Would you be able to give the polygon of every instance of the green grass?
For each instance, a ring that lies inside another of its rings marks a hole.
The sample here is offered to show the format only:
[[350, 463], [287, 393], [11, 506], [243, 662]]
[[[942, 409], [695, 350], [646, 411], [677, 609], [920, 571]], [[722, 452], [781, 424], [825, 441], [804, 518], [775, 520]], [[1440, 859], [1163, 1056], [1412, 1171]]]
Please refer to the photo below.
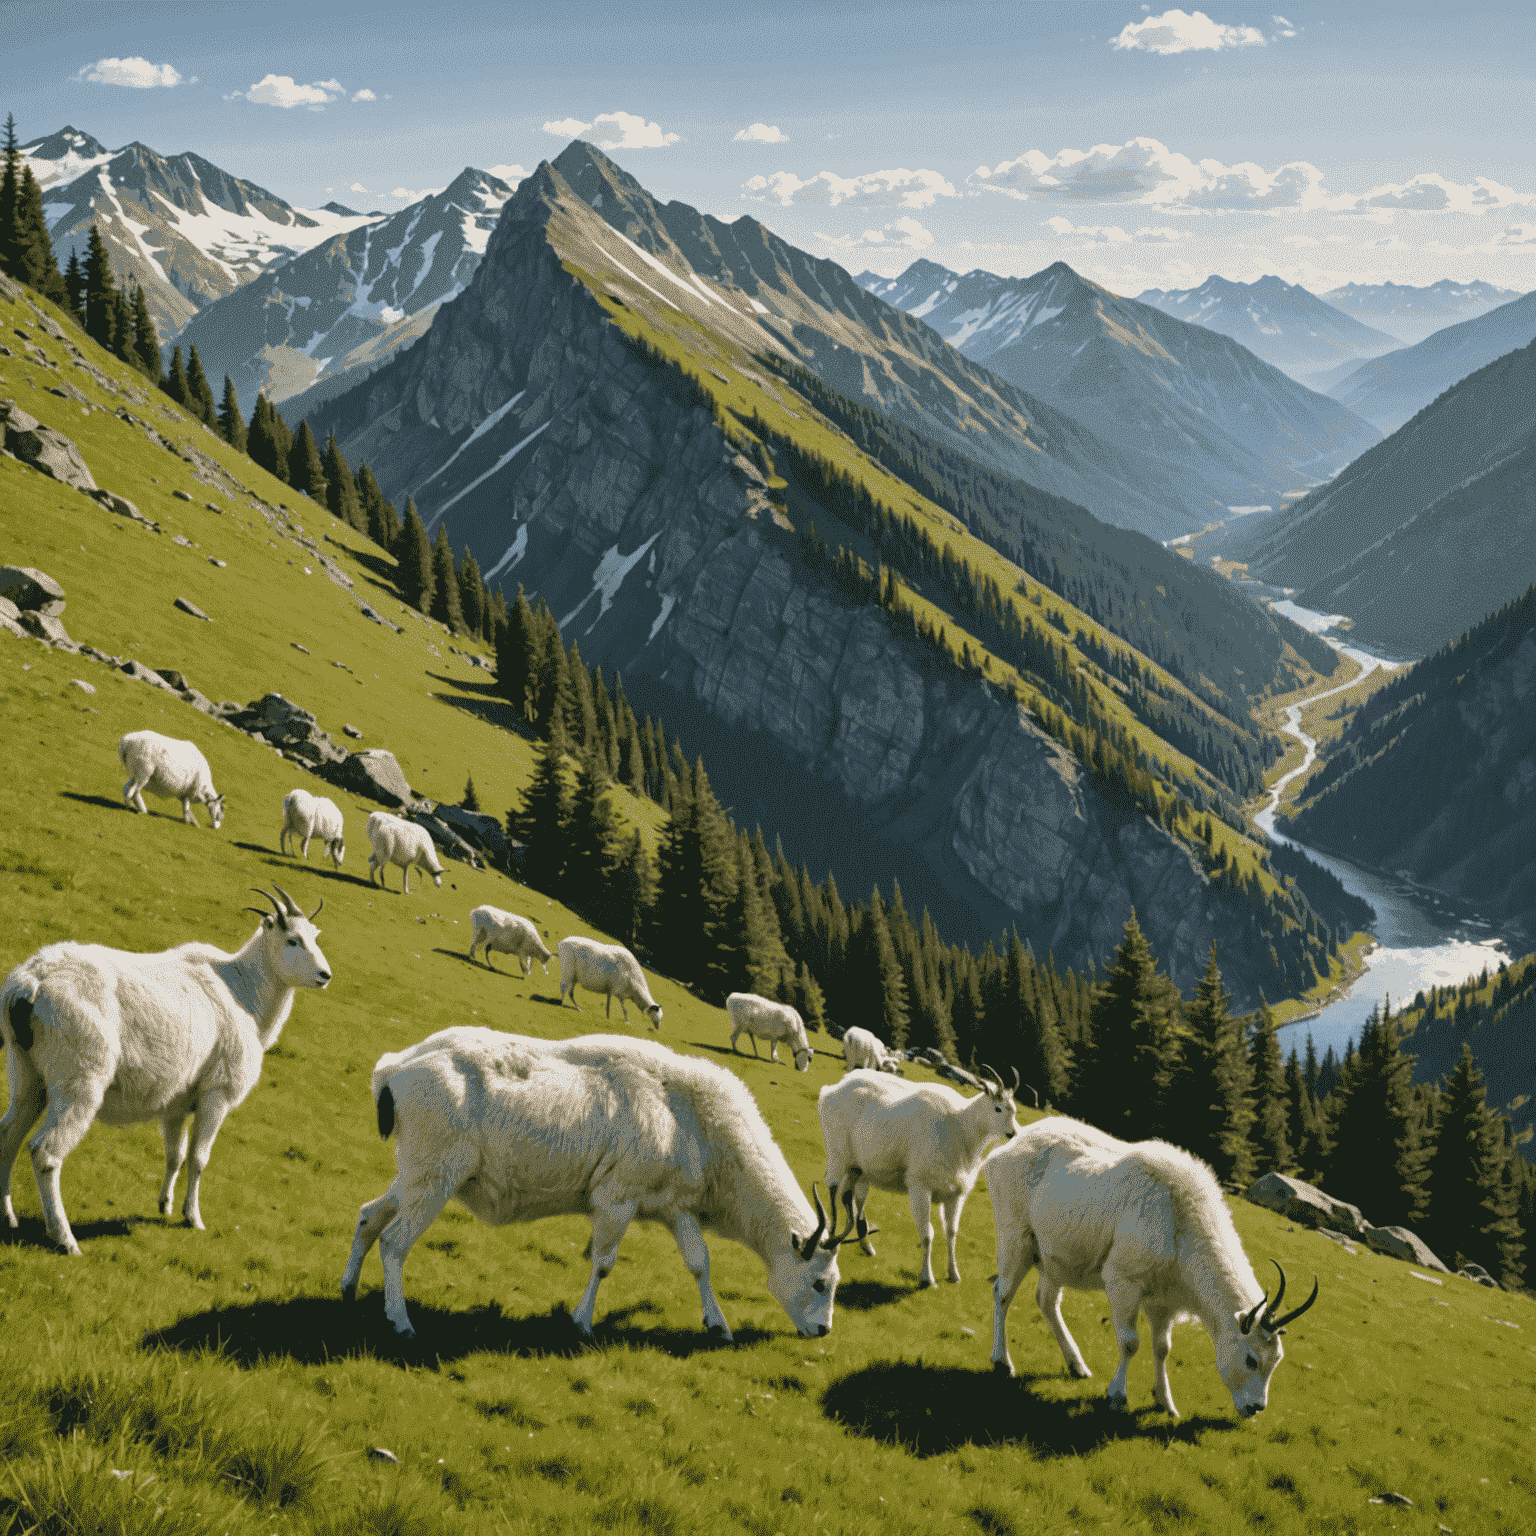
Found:
[[[451, 1208], [410, 1255], [405, 1277], [418, 1340], [401, 1342], [384, 1318], [376, 1256], [350, 1309], [337, 1294], [356, 1210], [393, 1176], [391, 1149], [377, 1139], [367, 1079], [375, 1058], [451, 1023], [478, 1022], [549, 1038], [605, 1027], [597, 1010], [559, 1011], [555, 979], [490, 973], [466, 962], [468, 909], [485, 900], [532, 914], [553, 937], [591, 930], [560, 906], [497, 875], [449, 863], [442, 890], [381, 893], [363, 881], [365, 803], [341, 795], [353, 842], [343, 871], [277, 855], [282, 793], [305, 778], [265, 747], [100, 665], [0, 635], [0, 701], [11, 763], [0, 852], [0, 970], [66, 936], [146, 951], [196, 937], [234, 949], [250, 931], [247, 887], [276, 879], [308, 906], [325, 896], [321, 942], [336, 976], [327, 992], [303, 994], [258, 1087], [225, 1124], [203, 1183], [204, 1234], [154, 1215], [163, 1158], [156, 1127], [94, 1128], [63, 1168], [64, 1196], [85, 1256], [69, 1261], [47, 1246], [25, 1156], [13, 1181], [22, 1226], [0, 1240], [0, 1531], [302, 1532], [1085, 1531], [1529, 1531], [1536, 1305], [1455, 1280], [1430, 1286], [1392, 1260], [1345, 1250], [1244, 1203], [1234, 1217], [1256, 1265], [1277, 1257], [1298, 1284], [1320, 1273], [1322, 1299], [1291, 1332], [1266, 1415], [1240, 1425], [1198, 1329], [1178, 1331], [1171, 1376], [1183, 1423], [1151, 1410], [1148, 1350], [1132, 1370], [1132, 1416], [1112, 1415], [1100, 1400], [1115, 1358], [1101, 1295], [1069, 1295], [1064, 1311], [1097, 1377], [1074, 1383], [1025, 1291], [1011, 1315], [1015, 1384], [989, 1375], [993, 1220], [982, 1188], [961, 1228], [961, 1285], [916, 1292], [917, 1252], [904, 1199], [874, 1195], [880, 1257], [846, 1251], [833, 1333], [814, 1343], [795, 1337], [747, 1249], [713, 1241], [714, 1284], [740, 1342], [721, 1348], [702, 1335], [696, 1289], [665, 1232], [636, 1226], [600, 1296], [597, 1345], [578, 1347], [566, 1318], [587, 1279], [581, 1218], [492, 1230]], [[530, 744], [503, 729], [476, 673], [418, 618], [399, 636], [375, 626], [251, 509], [211, 514], [182, 463], [98, 412], [72, 431], [100, 479], [134, 498], [167, 532], [146, 534], [8, 460], [0, 460], [0, 557], [50, 570], [69, 592], [64, 622], [77, 638], [184, 670], [206, 694], [243, 700], [273, 688], [395, 750], [418, 788], [455, 798], [469, 770], [489, 807], [510, 802], [529, 771]], [[814, 1098], [841, 1063], [822, 1053], [809, 1073], [728, 1055], [726, 1015], [657, 976], [665, 1044], [730, 1064], [750, 1086], [804, 1185], [824, 1172]], [[192, 830], [166, 802], [143, 818], [123, 810], [116, 738], [145, 725], [198, 741], [230, 803], [222, 830]], [[182, 429], [273, 502], [290, 495], [198, 432]], [[18, 378], [31, 366], [3, 360], [6, 387], [50, 425], [61, 413]], [[169, 603], [181, 591], [216, 617], [196, 628]], [[309, 509], [303, 523], [362, 550], [362, 542]], [[1367, 1503], [1387, 1489], [1413, 1498], [1412, 1511]]]

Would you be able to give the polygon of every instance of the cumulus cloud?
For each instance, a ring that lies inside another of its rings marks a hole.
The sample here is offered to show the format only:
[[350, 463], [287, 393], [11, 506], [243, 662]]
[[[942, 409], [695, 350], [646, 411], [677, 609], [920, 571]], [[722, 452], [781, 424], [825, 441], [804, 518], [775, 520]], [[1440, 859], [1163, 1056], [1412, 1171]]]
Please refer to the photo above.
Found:
[[515, 186], [529, 174], [520, 164], [504, 164], [486, 167], [488, 174]]
[[365, 186], [358, 182], [354, 182], [350, 186], [348, 190], [361, 194], [367, 194], [368, 190]]
[[934, 236], [917, 220], [908, 214], [880, 228], [865, 229], [859, 236], [830, 236], [817, 231], [816, 237], [831, 246], [845, 250], [866, 247], [904, 248], [911, 250], [923, 250], [934, 244]]
[[939, 172], [923, 169], [913, 171], [905, 168], [873, 172], [846, 179], [826, 170], [805, 181], [784, 170], [767, 177], [755, 176], [743, 185], [743, 196], [755, 200], [775, 203], [785, 208], [794, 205], [896, 207], [921, 210], [931, 207], [938, 197], [958, 197], [956, 190]]
[[1521, 192], [1481, 176], [1466, 184], [1451, 183], [1437, 173], [1425, 173], [1411, 178], [1408, 182], [1373, 188], [1356, 200], [1356, 206], [1362, 209], [1383, 209], [1412, 212], [1453, 212], [1482, 214], [1492, 210], [1536, 204], [1536, 194]]
[[1085, 243], [1078, 245], [1078, 249], [1134, 244], [1165, 246], [1189, 238], [1187, 233], [1163, 226], [1138, 228], [1132, 233], [1117, 225], [1107, 226], [1074, 225], [1068, 218], [1058, 215], [1046, 220], [1045, 224], [1060, 238], [1071, 238]]
[[446, 189], [442, 187], [415, 190], [403, 187], [398, 187], [388, 194], [390, 197], [414, 202], [442, 192]]
[[133, 56], [127, 58], [105, 57], [81, 68], [75, 78], [91, 83], [101, 83], [136, 89], [149, 89], [159, 87], [173, 87], [183, 82], [183, 78], [174, 66], [168, 63], [154, 64], [142, 57]]
[[1266, 40], [1260, 29], [1246, 25], [1225, 25], [1216, 22], [1199, 10], [1189, 14], [1175, 7], [1158, 16], [1147, 16], [1139, 22], [1128, 23], [1116, 37], [1110, 40], [1112, 47], [1122, 50], [1138, 50], [1168, 55], [1191, 51], [1209, 51], [1265, 45]]
[[339, 81], [334, 79], [306, 84], [298, 83], [290, 76], [269, 74], [243, 92], [235, 92], [224, 98], [228, 100], [242, 99], [253, 103], [278, 107], [286, 110], [301, 106], [319, 109], [332, 102], [345, 99], [346, 91]]
[[667, 147], [679, 141], [680, 135], [663, 131], [657, 123], [628, 112], [616, 111], [598, 114], [591, 123], [572, 117], [544, 122], [542, 126], [545, 132], [557, 137], [574, 138], [595, 130], [596, 143], [605, 150]]
[[544, 132], [560, 138], [572, 138], [581, 136], [592, 129], [592, 123], [571, 117], [544, 122], [542, 128]]
[[752, 142], [772, 144], [780, 144], [788, 142], [788, 136], [784, 134], [780, 128], [754, 121], [750, 126], [739, 131], [733, 137], [733, 142]]
[[1275, 40], [1293, 38], [1298, 34], [1298, 30], [1292, 23], [1282, 16], [1272, 13], [1271, 20], [1276, 28]]
[[356, 92], [351, 98], [353, 102], [358, 102], [362, 101], [371, 102], [378, 100], [375, 94], [371, 89], [363, 88]]

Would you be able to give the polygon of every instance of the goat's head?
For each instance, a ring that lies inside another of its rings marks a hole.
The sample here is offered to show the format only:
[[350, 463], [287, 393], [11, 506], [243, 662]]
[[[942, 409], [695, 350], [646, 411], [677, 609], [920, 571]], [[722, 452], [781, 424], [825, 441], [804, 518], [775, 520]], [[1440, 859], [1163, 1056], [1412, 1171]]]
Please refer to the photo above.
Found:
[[662, 1007], [658, 1004], [652, 1003], [645, 1010], [653, 1027], [659, 1029], [663, 1016]]
[[1286, 1283], [1284, 1272], [1276, 1262], [1281, 1284], [1272, 1302], [1267, 1295], [1248, 1312], [1234, 1314], [1234, 1329], [1223, 1330], [1216, 1347], [1218, 1369], [1232, 1396], [1238, 1414], [1246, 1419], [1266, 1408], [1270, 1377], [1284, 1355], [1281, 1340], [1286, 1324], [1308, 1311], [1318, 1297], [1317, 1278], [1307, 1302], [1287, 1313], [1278, 1314]]
[[216, 794], [204, 801], [208, 808], [212, 828], [216, 830], [220, 828], [223, 820], [225, 804], [225, 796], [221, 794]]
[[977, 1112], [984, 1116], [988, 1136], [1010, 1141], [1020, 1130], [1016, 1117], [1015, 1092], [1019, 1086], [1019, 1076], [1016, 1068], [1012, 1068], [1014, 1083], [1012, 1088], [1005, 1086], [1000, 1077], [990, 1066], [983, 1064], [980, 1069], [981, 1075], [975, 1080], [986, 1096], [987, 1109]]
[[814, 1055], [814, 1049], [807, 1044], [800, 1047], [796, 1047], [793, 1052], [795, 1069], [800, 1072], [808, 1071]]
[[282, 888], [274, 884], [275, 897], [263, 890], [256, 890], [274, 909], [271, 913], [247, 907], [262, 919], [261, 930], [265, 957], [272, 973], [281, 982], [290, 987], [324, 988], [331, 979], [331, 969], [317, 942], [320, 931], [312, 922], [323, 906], [323, 901], [308, 917]]
[[835, 1293], [839, 1279], [836, 1257], [837, 1247], [853, 1232], [853, 1218], [850, 1211], [848, 1230], [840, 1234], [827, 1231], [827, 1214], [814, 1183], [812, 1189], [817, 1215], [816, 1227], [805, 1238], [791, 1233], [789, 1249], [776, 1255], [769, 1266], [768, 1286], [803, 1337], [823, 1337], [830, 1331]]

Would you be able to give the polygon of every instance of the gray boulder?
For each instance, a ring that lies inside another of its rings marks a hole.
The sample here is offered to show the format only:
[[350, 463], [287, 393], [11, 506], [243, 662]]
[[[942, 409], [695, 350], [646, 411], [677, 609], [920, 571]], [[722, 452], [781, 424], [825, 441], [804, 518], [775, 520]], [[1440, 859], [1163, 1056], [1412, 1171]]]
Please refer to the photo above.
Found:
[[504, 869], [510, 867], [512, 848], [511, 843], [500, 820], [494, 816], [465, 810], [461, 807], [438, 805], [433, 813], [438, 820], [448, 826], [460, 837], [484, 855], [489, 862]]
[[159, 525], [144, 515], [129, 499], [108, 490], [99, 489], [91, 494], [103, 507], [116, 514], [126, 517], [155, 532], [159, 532]]
[[474, 868], [482, 868], [482, 861], [476, 849], [453, 828], [440, 819], [438, 815], [420, 808], [414, 808], [406, 812], [405, 819], [419, 825], [428, 831], [438, 849], [448, 856], [462, 861]]
[[196, 605], [186, 598], [177, 596], [174, 600], [174, 606], [178, 609], [197, 619], [210, 622], [209, 616]]
[[320, 776], [338, 787], [377, 801], [394, 810], [410, 804], [414, 798], [409, 785], [393, 753], [386, 749], [374, 748], [352, 753], [341, 762], [321, 765]]
[[14, 624], [19, 620], [20, 610], [17, 604], [7, 597], [0, 596], [0, 616]]
[[313, 713], [275, 693], [270, 693], [230, 718], [236, 726], [296, 758], [314, 765], [342, 763], [348, 755], [318, 724]]
[[1367, 1227], [1363, 1234], [1364, 1240], [1374, 1251], [1444, 1273], [1451, 1273], [1421, 1239], [1407, 1229], [1400, 1226], [1379, 1227]]
[[119, 670], [133, 679], [145, 682], [154, 687], [170, 692], [175, 692], [158, 672], [133, 659], [122, 663]]
[[1250, 1201], [1280, 1213], [1300, 1225], [1315, 1229], [1323, 1226], [1361, 1236], [1368, 1230], [1368, 1225], [1358, 1207], [1337, 1199], [1307, 1183], [1271, 1171], [1250, 1187], [1245, 1197]]
[[78, 654], [79, 646], [67, 633], [61, 621], [51, 615], [28, 610], [21, 613], [20, 626], [27, 632], [57, 648]]
[[0, 422], [4, 429], [4, 447], [18, 459], [68, 485], [86, 492], [96, 491], [97, 486], [76, 445], [60, 433], [44, 426], [35, 418], [22, 411], [12, 401], [0, 401]]
[[29, 638], [28, 633], [16, 620], [0, 611], [0, 630], [19, 638]]
[[66, 606], [64, 590], [54, 579], [36, 568], [4, 566], [0, 568], [0, 598], [7, 599], [7, 607], [3, 610], [12, 618], [18, 617], [16, 610], [28, 610], [55, 617], [62, 614]]

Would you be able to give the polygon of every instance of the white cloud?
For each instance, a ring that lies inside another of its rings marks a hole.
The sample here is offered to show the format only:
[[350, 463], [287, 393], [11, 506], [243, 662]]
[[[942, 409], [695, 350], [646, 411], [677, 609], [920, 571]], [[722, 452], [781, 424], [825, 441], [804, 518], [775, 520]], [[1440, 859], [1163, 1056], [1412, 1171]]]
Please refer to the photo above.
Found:
[[872, 172], [849, 179], [826, 170], [805, 181], [784, 170], [767, 177], [755, 176], [743, 185], [743, 196], [756, 200], [774, 202], [785, 208], [792, 205], [898, 207], [920, 210], [931, 207], [938, 197], [958, 197], [955, 188], [939, 172], [923, 169], [913, 171], [904, 168]]
[[1188, 233], [1163, 226], [1138, 228], [1132, 233], [1119, 226], [1097, 226], [1075, 225], [1068, 219], [1058, 215], [1044, 222], [1061, 239], [1071, 238], [1086, 242], [1075, 249], [1098, 248], [1136, 243], [1155, 246], [1167, 246], [1189, 238]]
[[733, 137], [733, 142], [754, 142], [772, 144], [780, 144], [788, 142], [788, 136], [784, 134], [780, 128], [754, 121], [750, 126], [739, 131]]
[[1282, 16], [1272, 13], [1271, 20], [1277, 30], [1275, 36], [1276, 40], [1292, 38], [1298, 34], [1298, 30], [1292, 23]]
[[351, 98], [353, 102], [358, 102], [362, 101], [373, 102], [378, 99], [374, 92], [370, 89], [364, 88], [355, 93]]
[[446, 188], [442, 187], [415, 190], [403, 187], [398, 187], [388, 194], [392, 198], [402, 199], [413, 202], [442, 192]]
[[667, 147], [680, 140], [678, 133], [664, 133], [657, 123], [646, 121], [643, 117], [621, 111], [597, 114], [593, 126], [609, 133], [609, 137], [598, 137], [599, 146], [604, 149], [630, 149]]
[[560, 138], [572, 138], [581, 136], [592, 129], [593, 124], [573, 117], [558, 120], [546, 121], [542, 126], [544, 132]]
[[1142, 50], [1164, 55], [1193, 51], [1208, 51], [1265, 45], [1266, 40], [1260, 30], [1252, 26], [1219, 24], [1199, 10], [1189, 14], [1175, 7], [1158, 16], [1148, 16], [1140, 21], [1127, 24], [1118, 35], [1109, 41], [1114, 48], [1124, 50]]
[[1451, 183], [1437, 173], [1423, 173], [1405, 183], [1380, 186], [1364, 193], [1355, 203], [1363, 209], [1383, 209], [1412, 212], [1454, 212], [1482, 214], [1494, 209], [1536, 204], [1536, 194], [1521, 192], [1481, 176], [1466, 184]]
[[350, 184], [349, 190], [356, 193], [367, 194], [368, 190], [365, 186], [357, 182]]
[[78, 70], [76, 78], [92, 83], [110, 84], [135, 89], [148, 89], [158, 87], [173, 87], [183, 82], [183, 77], [170, 63], [154, 64], [142, 57], [134, 56], [126, 58], [105, 57]]
[[848, 250], [867, 246], [921, 250], [932, 246], [935, 237], [917, 220], [909, 215], [899, 218], [881, 228], [865, 229], [860, 236], [830, 236], [817, 231], [816, 237], [832, 247]]
[[1282, 243], [1299, 248], [1311, 248], [1318, 247], [1321, 242], [1316, 238], [1304, 235], [1294, 235], [1285, 237]]
[[253, 103], [275, 106], [286, 110], [301, 106], [318, 108], [345, 97], [345, 91], [338, 81], [332, 80], [304, 84], [298, 83], [290, 76], [281, 76], [270, 73], [243, 92], [236, 92], [224, 99], [243, 99]]
[[515, 186], [519, 182], [530, 174], [519, 164], [503, 164], [486, 167], [487, 173]]

